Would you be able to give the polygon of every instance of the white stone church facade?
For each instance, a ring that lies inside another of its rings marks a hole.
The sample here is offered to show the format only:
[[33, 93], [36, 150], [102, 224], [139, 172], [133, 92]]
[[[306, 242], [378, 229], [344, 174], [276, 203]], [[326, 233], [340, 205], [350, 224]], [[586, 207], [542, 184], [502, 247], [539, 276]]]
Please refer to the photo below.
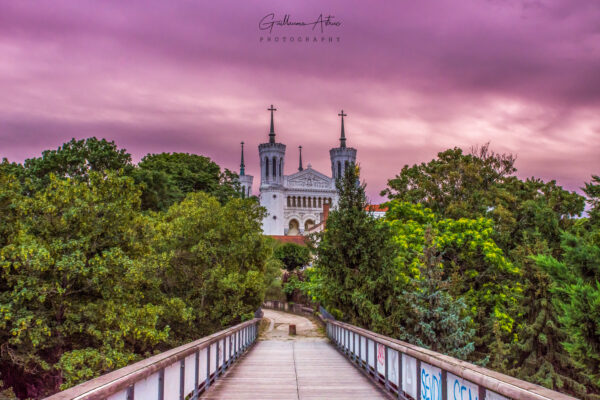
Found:
[[[329, 204], [333, 209], [337, 204], [338, 199], [335, 183], [336, 179], [342, 176], [346, 168], [350, 165], [356, 163], [356, 149], [346, 147], [346, 139], [344, 129], [344, 115], [343, 111], [338, 115], [342, 117], [341, 128], [340, 146], [330, 149], [331, 177], [325, 174], [315, 170], [309, 164], [306, 169], [302, 167], [301, 148], [300, 147], [298, 172], [290, 175], [284, 175], [286, 145], [276, 142], [274, 129], [273, 112], [277, 110], [271, 106], [271, 122], [268, 142], [259, 145], [259, 155], [261, 175], [260, 180], [260, 204], [267, 209], [267, 214], [262, 223], [263, 232], [267, 235], [302, 235], [312, 227], [319, 224], [323, 217], [323, 204]], [[245, 174], [242, 142], [242, 162], [240, 168], [240, 183], [246, 197], [252, 195], [252, 188], [253, 177]]]

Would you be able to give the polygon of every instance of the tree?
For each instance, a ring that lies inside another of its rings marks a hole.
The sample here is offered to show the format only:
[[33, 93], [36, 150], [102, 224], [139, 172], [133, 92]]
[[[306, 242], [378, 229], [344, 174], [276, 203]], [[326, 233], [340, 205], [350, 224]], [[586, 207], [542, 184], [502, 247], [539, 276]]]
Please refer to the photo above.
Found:
[[438, 158], [426, 163], [410, 167], [406, 165], [396, 177], [388, 181], [388, 188], [383, 190], [381, 194], [397, 200], [422, 204], [439, 216], [451, 218], [471, 217], [485, 215], [489, 207], [494, 206], [495, 200], [498, 196], [498, 185], [515, 172], [514, 163], [516, 159], [511, 155], [498, 154], [489, 151], [489, 143], [470, 154], [465, 155], [460, 148], [454, 148], [438, 153]]
[[162, 310], [159, 299], [155, 303], [145, 290], [159, 285], [152, 265], [144, 262], [148, 252], [144, 221], [139, 214], [139, 192], [131, 179], [111, 173], [89, 172], [87, 183], [73, 178], [60, 179], [50, 174], [47, 186], [30, 197], [13, 198], [9, 206], [19, 219], [18, 232], [12, 235], [0, 250], [0, 319], [1, 373], [5, 383], [12, 386], [20, 398], [44, 396], [53, 392], [62, 384], [64, 388], [122, 366], [148, 353], [168, 337], [169, 328], [157, 326]]
[[226, 169], [222, 172], [219, 166], [207, 157], [185, 153], [161, 153], [159, 154], [148, 154], [141, 160], [133, 174], [137, 182], [143, 185], [142, 204], [143, 209], [160, 210], [165, 210], [173, 204], [183, 200], [188, 193], [203, 191], [216, 197], [222, 205], [231, 198], [240, 197], [238, 178], [236, 174]]
[[533, 246], [520, 248], [520, 258], [523, 259], [522, 278], [524, 283], [520, 301], [515, 313], [522, 316], [515, 330], [517, 340], [509, 342], [504, 345], [506, 354], [502, 367], [505, 372], [520, 379], [524, 379], [551, 389], [569, 393], [579, 397], [584, 397], [587, 392], [586, 387], [590, 382], [586, 374], [574, 364], [573, 359], [563, 346], [563, 342], [567, 340], [567, 335], [559, 320], [561, 313], [553, 299], [552, 289], [554, 285], [554, 281], [544, 268], [536, 263], [536, 258], [548, 256], [549, 251], [545, 242], [540, 240]]
[[494, 240], [500, 247], [507, 254], [537, 233], [544, 235], [551, 250], [560, 252], [560, 236], [561, 230], [569, 229], [573, 222], [572, 218], [581, 214], [584, 206], [584, 198], [576, 193], [567, 191], [558, 186], [555, 181], [546, 182], [533, 178], [523, 181], [514, 176], [516, 170], [514, 166], [515, 158], [511, 155], [497, 154], [489, 150], [489, 143], [469, 154], [464, 154], [460, 148], [451, 149], [438, 153], [438, 158], [426, 163], [403, 168], [399, 175], [388, 181], [388, 188], [381, 193], [392, 199], [421, 204], [441, 217], [456, 219], [465, 218], [472, 219], [481, 217], [493, 219], [495, 225]]
[[[404, 298], [406, 293], [422, 291], [422, 287], [415, 285], [421, 278], [421, 270], [427, 270], [425, 261], [430, 262], [432, 256], [439, 260], [442, 270], [441, 279], [446, 282], [448, 294], [456, 301], [463, 300], [467, 307], [468, 316], [472, 318], [475, 330], [474, 342], [475, 350], [469, 358], [474, 361], [484, 362], [491, 353], [490, 347], [497, 341], [511, 336], [515, 320], [510, 311], [515, 307], [520, 286], [516, 281], [519, 276], [519, 270], [507, 260], [502, 251], [493, 240], [493, 221], [485, 218], [470, 219], [462, 218], [458, 220], [440, 217], [422, 205], [394, 200], [388, 203], [389, 210], [386, 214], [386, 222], [389, 226], [393, 235], [393, 240], [398, 249], [395, 274], [396, 287], [401, 288]], [[405, 318], [411, 305], [402, 305], [391, 311], [390, 324], [394, 336], [402, 336], [407, 323]], [[432, 244], [427, 244], [430, 236]]]
[[538, 265], [551, 276], [553, 281], [550, 287], [552, 305], [558, 310], [558, 320], [564, 330], [562, 345], [570, 356], [572, 361], [583, 373], [589, 381], [587, 398], [600, 399], [600, 245], [597, 241], [599, 236], [597, 231], [588, 232], [581, 230], [578, 234], [567, 232], [563, 234], [563, 247], [564, 253], [561, 260], [549, 255], [539, 255], [534, 258]]
[[431, 231], [428, 227], [425, 233], [426, 246], [422, 255], [418, 278], [412, 278], [410, 288], [403, 291], [403, 299], [406, 303], [407, 312], [404, 318], [403, 329], [399, 338], [422, 347], [428, 348], [438, 352], [463, 359], [473, 352], [474, 348], [473, 340], [475, 332], [466, 304], [461, 298], [455, 299], [450, 295], [448, 289], [451, 282], [443, 279], [443, 265], [441, 261], [441, 257], [432, 243]]
[[583, 190], [587, 197], [587, 201], [590, 208], [589, 212], [588, 212], [590, 224], [600, 227], [600, 176], [593, 174], [591, 182], [586, 183]]
[[214, 196], [201, 192], [188, 194], [184, 200], [171, 206], [168, 211], [158, 218], [153, 246], [162, 266], [157, 278], [161, 281], [161, 291], [167, 296], [169, 305], [164, 316], [164, 324], [171, 328], [170, 345], [176, 345], [212, 333], [222, 328], [250, 318], [264, 300], [266, 263], [271, 251], [262, 235], [261, 224], [264, 212], [255, 199], [233, 199], [222, 206]]
[[303, 246], [293, 243], [286, 243], [279, 246], [275, 249], [274, 256], [282, 262], [286, 270], [290, 272], [305, 266], [310, 262], [311, 258], [310, 250], [307, 246]]
[[132, 169], [131, 156], [123, 149], [119, 150], [113, 141], [92, 137], [79, 140], [74, 139], [64, 144], [56, 150], [44, 150], [41, 157], [27, 159], [24, 164], [26, 176], [33, 179], [34, 188], [39, 189], [49, 183], [50, 174], [60, 178], [72, 178], [82, 180], [88, 180], [90, 172], [118, 171], [122, 169], [127, 173]]
[[394, 259], [396, 252], [389, 227], [365, 211], [367, 204], [364, 184], [359, 184], [359, 174], [357, 166], [347, 167], [344, 176], [336, 182], [339, 198], [338, 206], [329, 215], [326, 230], [315, 237], [319, 244], [316, 248], [315, 265], [309, 273], [310, 283], [307, 289], [309, 295], [322, 302], [330, 311], [342, 316], [348, 322], [384, 333], [389, 331], [388, 316], [395, 307], [398, 299], [394, 296], [390, 296], [396, 285]]

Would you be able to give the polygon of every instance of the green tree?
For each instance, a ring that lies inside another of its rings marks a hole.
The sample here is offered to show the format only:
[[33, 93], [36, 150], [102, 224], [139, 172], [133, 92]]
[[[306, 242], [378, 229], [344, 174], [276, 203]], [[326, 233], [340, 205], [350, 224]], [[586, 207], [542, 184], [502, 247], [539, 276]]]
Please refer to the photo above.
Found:
[[454, 299], [449, 293], [450, 280], [443, 280], [443, 269], [442, 258], [432, 243], [431, 231], [428, 227], [425, 233], [426, 246], [421, 257], [421, 264], [418, 278], [411, 279], [410, 289], [403, 290], [403, 299], [406, 303], [407, 312], [404, 317], [403, 328], [398, 338], [423, 347], [465, 360], [473, 352], [474, 348], [473, 340], [475, 331], [472, 326], [472, 321], [465, 303], [461, 298]]
[[[509, 312], [515, 307], [520, 289], [519, 283], [514, 281], [519, 277], [519, 271], [504, 255], [493, 239], [493, 221], [485, 218], [470, 219], [462, 218], [457, 220], [438, 216], [422, 205], [393, 200], [388, 203], [389, 209], [385, 216], [393, 234], [393, 239], [398, 249], [396, 260], [395, 280], [404, 293], [423, 290], [413, 284], [419, 281], [421, 272], [425, 267], [424, 260], [429, 260], [432, 256], [422, 257], [425, 250], [432, 252], [431, 248], [435, 249], [434, 257], [439, 257], [443, 274], [441, 279], [447, 282], [448, 293], [456, 300], [463, 300], [467, 307], [468, 316], [472, 318], [476, 334], [474, 338], [475, 349], [470, 359], [484, 362], [491, 353], [490, 348], [497, 340], [502, 340], [511, 335], [515, 319]], [[399, 328], [394, 332], [395, 337], [401, 335], [405, 325], [406, 305], [400, 307], [392, 313], [390, 326]], [[427, 242], [427, 236], [431, 235], [431, 246]]]
[[161, 282], [161, 291], [167, 296], [170, 305], [164, 316], [164, 323], [171, 327], [171, 345], [179, 344], [211, 333], [219, 329], [252, 317], [264, 300], [266, 263], [271, 251], [262, 234], [261, 225], [264, 211], [255, 199], [233, 199], [222, 206], [214, 196], [201, 192], [188, 194], [184, 200], [170, 207], [168, 211], [159, 217], [153, 246], [162, 267], [158, 275]]
[[590, 208], [588, 213], [589, 217], [589, 223], [596, 227], [600, 227], [600, 176], [593, 174], [591, 182], [586, 183], [583, 190], [587, 197], [587, 201]]
[[464, 154], [460, 148], [454, 148], [438, 153], [438, 158], [426, 163], [410, 167], [406, 165], [396, 177], [388, 181], [388, 188], [382, 191], [382, 195], [402, 201], [422, 204], [441, 217], [455, 218], [481, 216], [486, 214], [489, 208], [495, 204], [495, 200], [499, 197], [498, 185], [517, 171], [514, 166], [515, 158], [511, 155], [497, 154], [489, 150], [489, 143], [478, 149], [474, 150], [472, 154]]
[[281, 244], [271, 237], [265, 236], [265, 242], [270, 251], [270, 255], [267, 259], [266, 263], [265, 284], [266, 288], [265, 297], [266, 300], [278, 300], [283, 301], [287, 299], [283, 290], [283, 277], [282, 273], [284, 266], [281, 260], [274, 255], [275, 251]]
[[20, 397], [39, 397], [55, 392], [61, 382], [64, 388], [122, 366], [150, 352], [157, 344], [167, 339], [169, 327], [158, 327], [158, 320], [163, 311], [160, 303], [144, 296], [144, 289], [159, 285], [151, 265], [143, 262], [148, 252], [145, 236], [145, 223], [139, 214], [139, 192], [131, 179], [110, 173], [89, 172], [87, 183], [72, 178], [60, 179], [53, 175], [48, 176], [48, 185], [31, 197], [14, 198], [8, 207], [14, 211], [21, 224], [0, 250], [0, 345], [2, 349], [2, 374], [6, 383], [12, 386]]
[[71, 178], [87, 180], [90, 172], [118, 171], [123, 168], [127, 174], [132, 168], [131, 157], [124, 149], [118, 149], [113, 141], [92, 137], [79, 140], [74, 139], [64, 144], [56, 150], [44, 150], [41, 157], [27, 159], [24, 164], [25, 170], [25, 175], [33, 180], [34, 189], [38, 189], [50, 183], [50, 174], [60, 178]]
[[600, 399], [600, 245], [597, 241], [598, 232], [583, 232], [576, 234], [567, 232], [563, 233], [563, 247], [564, 253], [561, 259], [546, 255], [539, 255], [535, 257], [537, 264], [551, 276], [553, 281], [550, 290], [552, 294], [551, 300], [558, 311], [558, 319], [564, 331], [562, 344], [574, 363], [590, 381], [586, 398]]
[[558, 186], [555, 181], [546, 182], [533, 178], [523, 181], [514, 176], [516, 170], [514, 166], [515, 158], [511, 155], [497, 154], [489, 150], [489, 143], [465, 155], [459, 147], [438, 153], [438, 158], [426, 163], [403, 168], [399, 175], [387, 182], [389, 187], [381, 193], [392, 199], [421, 204], [443, 218], [459, 219], [464, 218], [472, 219], [482, 217], [494, 219], [494, 240], [500, 247], [507, 254], [537, 233], [544, 236], [551, 251], [560, 252], [560, 238], [561, 230], [569, 229], [573, 222], [572, 217], [579, 216], [583, 210], [584, 198], [576, 193], [567, 191]]
[[331, 212], [327, 221], [327, 229], [316, 236], [317, 243], [315, 265], [309, 273], [310, 284], [307, 290], [310, 295], [324, 304], [330, 311], [342, 315], [348, 322], [384, 333], [389, 332], [388, 315], [396, 308], [397, 300], [395, 296], [390, 296], [396, 286], [394, 258], [396, 251], [389, 227], [365, 211], [367, 204], [364, 184], [358, 184], [359, 177], [358, 168], [353, 166], [346, 169], [345, 175], [336, 184], [339, 195], [338, 207]]
[[536, 257], [548, 257], [549, 251], [544, 241], [539, 241], [533, 246], [520, 248], [521, 253], [520, 258], [524, 260], [522, 269], [524, 288], [516, 313], [521, 314], [520, 322], [515, 330], [517, 340], [505, 343], [506, 355], [502, 367], [505, 372], [516, 377], [544, 386], [551, 389], [569, 393], [579, 397], [584, 397], [587, 392], [586, 387], [589, 383], [589, 379], [584, 372], [574, 364], [573, 360], [562, 344], [567, 338], [567, 334], [559, 321], [561, 312], [557, 310], [552, 291], [554, 281], [544, 268], [534, 261]]
[[303, 246], [293, 243], [286, 243], [277, 247], [275, 250], [274, 256], [282, 262], [286, 270], [290, 272], [305, 266], [310, 262], [311, 258], [310, 250], [307, 246]]
[[231, 198], [240, 197], [238, 175], [226, 169], [222, 171], [218, 164], [212, 161], [207, 157], [185, 153], [161, 153], [159, 154], [148, 154], [141, 160], [133, 174], [137, 182], [143, 184], [142, 203], [143, 209], [160, 210], [165, 210], [173, 204], [183, 200], [188, 193], [203, 191], [214, 196], [223, 204]]

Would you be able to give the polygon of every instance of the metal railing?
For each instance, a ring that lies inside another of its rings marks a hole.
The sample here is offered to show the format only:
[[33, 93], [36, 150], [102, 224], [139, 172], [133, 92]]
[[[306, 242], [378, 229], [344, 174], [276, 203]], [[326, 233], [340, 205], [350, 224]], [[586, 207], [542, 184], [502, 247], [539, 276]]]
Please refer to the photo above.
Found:
[[311, 307], [303, 304], [297, 303], [290, 303], [283, 301], [272, 300], [268, 300], [263, 303], [263, 308], [265, 308], [283, 311], [299, 314], [310, 314], [310, 315], [314, 314], [314, 309]]
[[239, 358], [257, 339], [259, 318], [251, 320], [133, 364], [53, 395], [45, 400], [102, 400], [148, 400], [183, 399], [195, 400]]
[[521, 380], [410, 344], [374, 333], [355, 326], [326, 318], [326, 330], [328, 336], [345, 356], [372, 379], [389, 391], [394, 393], [398, 399], [453, 400], [573, 400], [573, 397]]

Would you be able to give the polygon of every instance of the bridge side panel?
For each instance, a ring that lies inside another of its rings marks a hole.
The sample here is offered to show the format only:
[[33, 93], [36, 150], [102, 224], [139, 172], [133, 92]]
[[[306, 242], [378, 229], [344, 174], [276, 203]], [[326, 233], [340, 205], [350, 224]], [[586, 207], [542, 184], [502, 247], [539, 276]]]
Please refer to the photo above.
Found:
[[[421, 384], [420, 399], [425, 400], [442, 400], [442, 373], [441, 369], [423, 362], [421, 362], [421, 369], [420, 373], [421, 377]], [[471, 397], [471, 400], [476, 400], [475, 397]]]
[[411, 396], [411, 397], [416, 398], [417, 396], [417, 372], [416, 359], [408, 355], [404, 355], [402, 359], [403, 384], [402, 387], [403, 391]]

